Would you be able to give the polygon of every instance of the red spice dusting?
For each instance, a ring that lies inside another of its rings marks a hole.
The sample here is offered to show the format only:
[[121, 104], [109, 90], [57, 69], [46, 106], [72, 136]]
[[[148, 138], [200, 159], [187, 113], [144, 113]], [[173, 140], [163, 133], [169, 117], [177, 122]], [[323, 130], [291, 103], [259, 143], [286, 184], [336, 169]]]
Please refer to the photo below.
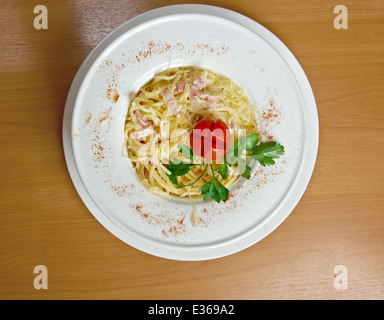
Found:
[[270, 133], [273, 127], [277, 126], [281, 121], [281, 110], [276, 105], [274, 98], [270, 97], [268, 101], [268, 105], [267, 106], [263, 108], [262, 112], [261, 121], [264, 129], [262, 133], [264, 140], [269, 141], [273, 140], [273, 136]]
[[110, 146], [106, 145], [104, 136], [109, 133], [110, 127], [110, 121], [106, 120], [111, 120], [110, 113], [106, 114], [105, 112], [101, 112], [98, 116], [93, 122], [93, 124], [89, 132], [93, 134], [91, 147], [94, 163], [95, 161], [95, 168], [100, 170], [105, 174], [109, 173], [110, 166], [108, 160], [108, 154], [111, 150]]
[[127, 58], [126, 61], [132, 63], [140, 63], [156, 55], [160, 55], [164, 54], [168, 52], [185, 52], [189, 54], [195, 54], [197, 53], [201, 55], [210, 54], [215, 54], [218, 56], [227, 53], [229, 47], [225, 45], [218, 47], [214, 47], [209, 44], [205, 43], [197, 43], [188, 45], [188, 50], [185, 45], [179, 42], [173, 43], [164, 42], [160, 41], [149, 41], [146, 45], [145, 43], [141, 50], [137, 51], [132, 55], [134, 59]]
[[92, 114], [89, 112], [88, 112], [84, 123], [82, 127], [83, 128], [85, 128], [90, 122], [92, 118]]
[[101, 139], [99, 135], [97, 134], [95, 134], [95, 139], [94, 137], [92, 146], [93, 154], [93, 158], [96, 163], [95, 168], [98, 168], [105, 158], [104, 149], [104, 148], [101, 143]]
[[[106, 180], [105, 183], [108, 184], [109, 182], [109, 185], [113, 192], [119, 197], [128, 198], [135, 194], [136, 190], [136, 188], [134, 184], [130, 185], [124, 184], [120, 185], [116, 185], [112, 184], [109, 180]], [[137, 205], [136, 210], [141, 210], [142, 206]]]
[[117, 102], [119, 98], [119, 94], [116, 89], [109, 88], [107, 92], [107, 97], [111, 102], [115, 103]]
[[160, 227], [162, 236], [164, 239], [169, 238], [173, 238], [185, 233], [187, 231], [186, 227], [184, 223], [186, 215], [184, 214], [180, 219], [180, 215], [174, 216], [166, 209], [161, 211], [164, 211], [160, 213], [150, 213], [146, 211], [143, 204], [136, 204], [132, 206], [144, 221], [150, 225], [152, 225], [155, 227]]
[[175, 225], [173, 225], [168, 228], [162, 230], [162, 233], [163, 237], [167, 238], [173, 236], [171, 237], [177, 236], [185, 232], [185, 228]]
[[111, 185], [111, 189], [120, 197], [125, 197], [128, 189], [129, 187], [126, 185], [121, 185], [123, 186], [117, 185], [119, 186], [113, 185]]

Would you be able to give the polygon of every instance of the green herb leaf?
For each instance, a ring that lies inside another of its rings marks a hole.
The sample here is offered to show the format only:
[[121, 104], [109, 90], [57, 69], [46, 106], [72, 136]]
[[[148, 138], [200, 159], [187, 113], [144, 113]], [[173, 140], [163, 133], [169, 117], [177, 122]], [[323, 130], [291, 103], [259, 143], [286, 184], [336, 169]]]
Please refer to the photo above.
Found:
[[274, 141], [269, 141], [267, 142], [263, 142], [256, 146], [248, 156], [250, 156], [256, 159], [260, 162], [261, 165], [266, 166], [272, 165], [276, 162], [272, 159], [278, 158], [282, 155], [284, 154], [284, 147], [280, 144]]
[[201, 191], [204, 196], [203, 200], [205, 201], [209, 199], [212, 199], [219, 203], [221, 201], [225, 202], [228, 198], [229, 190], [224, 186], [214, 177], [202, 187]]
[[215, 184], [214, 183], [214, 179], [211, 180], [202, 186], [201, 191], [204, 196], [203, 200], [205, 201], [209, 199], [214, 199], [218, 198], [218, 196]]
[[[223, 202], [226, 202], [228, 198], [229, 192], [229, 191], [225, 186], [220, 183], [220, 181], [215, 178], [215, 181], [218, 192], [219, 200], [220, 198]], [[218, 202], [220, 202], [220, 200], [219, 201], [215, 200]]]
[[234, 155], [234, 148], [233, 148], [229, 150], [228, 150], [225, 156], [225, 162], [230, 166], [237, 166], [237, 156]]
[[251, 175], [251, 167], [247, 165], [246, 164], [244, 171], [241, 173], [242, 177], [247, 178], [245, 179], [250, 179]]
[[246, 137], [242, 136], [240, 136], [236, 142], [234, 146], [234, 156], [237, 157], [242, 154], [244, 150], [246, 147]]
[[226, 161], [223, 166], [221, 166], [215, 170], [217, 170], [217, 171], [224, 180], [226, 180], [228, 176], [228, 165]]
[[225, 160], [228, 165], [237, 167], [237, 163], [239, 156], [241, 156], [246, 147], [246, 139], [244, 136], [240, 136], [234, 145], [230, 150], [228, 150], [225, 156]]
[[177, 177], [175, 173], [173, 171], [171, 174], [167, 174], [167, 175], [172, 183], [178, 185]]
[[[241, 158], [239, 158], [238, 161], [239, 168], [241, 176], [242, 176], [247, 179], [250, 179], [250, 175], [251, 167], [247, 165], [245, 159]], [[237, 168], [237, 165], [236, 166]]]
[[191, 160], [195, 160], [195, 158], [193, 152], [191, 148], [185, 145], [180, 145], [182, 144], [178, 145], [179, 151], [184, 157]]
[[198, 164], [189, 163], [179, 162], [177, 163], [170, 161], [168, 165], [167, 164], [167, 169], [172, 173], [167, 175], [172, 183], [177, 184], [178, 184], [177, 180], [177, 176], [182, 176], [188, 173], [193, 166], [200, 165]]
[[252, 134], [251, 134], [246, 137], [246, 146], [245, 144], [246, 151], [252, 152], [255, 147], [256, 147], [259, 140], [259, 135], [256, 133]]

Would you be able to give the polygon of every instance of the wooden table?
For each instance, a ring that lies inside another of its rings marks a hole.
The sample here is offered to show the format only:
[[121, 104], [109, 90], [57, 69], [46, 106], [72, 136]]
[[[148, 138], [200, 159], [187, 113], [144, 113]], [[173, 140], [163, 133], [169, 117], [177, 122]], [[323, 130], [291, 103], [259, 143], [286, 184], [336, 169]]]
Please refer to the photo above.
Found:
[[[252, 247], [233, 255], [215, 260], [198, 262], [180, 262], [158, 258], [139, 251], [123, 243], [100, 225], [83, 204], [70, 179], [63, 154], [61, 129], [65, 101], [71, 82], [84, 58], [110, 31], [129, 19], [148, 10], [181, 1], [96, 1], [84, 0], [64, 1], [44, 0], [40, 2], [48, 8], [48, 29], [36, 30], [33, 24], [35, 1], [1, 1], [0, 68], [1, 147], [0, 168], [1, 185], [0, 208], [1, 215], [0, 234], [0, 298], [5, 299], [384, 299], [384, 145], [383, 141], [384, 127], [384, 4], [383, 0], [361, 1], [282, 1], [220, 0], [202, 3], [224, 7], [246, 15], [260, 23], [277, 35], [291, 50], [303, 67], [310, 81], [317, 101], [320, 124], [320, 143], [317, 162], [312, 179], [301, 201], [288, 218], [274, 232]], [[344, 3], [348, 10], [348, 29], [334, 29], [334, 6]], [[48, 290], [34, 288], [34, 268], [39, 264], [48, 268]], [[348, 288], [340, 289], [335, 283], [339, 276], [336, 266], [344, 266], [347, 272]]]

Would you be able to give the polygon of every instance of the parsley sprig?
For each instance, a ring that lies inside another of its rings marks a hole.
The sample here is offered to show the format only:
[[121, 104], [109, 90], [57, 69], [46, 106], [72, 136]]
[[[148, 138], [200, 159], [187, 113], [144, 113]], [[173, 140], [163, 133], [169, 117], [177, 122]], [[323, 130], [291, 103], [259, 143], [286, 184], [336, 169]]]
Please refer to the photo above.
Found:
[[213, 199], [217, 202], [223, 201], [224, 202], [228, 199], [229, 191], [215, 176], [214, 170], [211, 164], [210, 165], [212, 171], [213, 177], [213, 178], [208, 182], [202, 186], [201, 191], [204, 196], [203, 200], [205, 201], [209, 199]]
[[[201, 192], [204, 196], [203, 200], [212, 199], [219, 203], [221, 201], [225, 202], [228, 198], [229, 190], [216, 178], [215, 173], [219, 174], [224, 181], [229, 177], [229, 167], [238, 167], [243, 178], [250, 179], [251, 173], [251, 168], [246, 162], [246, 157], [256, 158], [262, 166], [268, 166], [276, 164], [274, 160], [284, 154], [284, 147], [275, 141], [259, 142], [259, 135], [255, 133], [247, 136], [240, 136], [235, 144], [226, 154], [224, 158], [224, 164], [214, 169], [212, 164], [200, 163], [194, 155], [192, 149], [185, 145], [179, 145], [179, 152], [187, 159], [191, 162], [187, 162], [176, 160], [170, 161], [167, 167], [170, 174], [167, 174], [171, 182], [175, 184], [177, 188], [188, 187], [193, 187], [202, 177], [206, 172], [209, 166], [212, 172], [212, 179], [202, 186]], [[192, 183], [185, 185], [179, 185], [177, 178], [187, 174], [194, 166], [205, 166], [199, 177]]]

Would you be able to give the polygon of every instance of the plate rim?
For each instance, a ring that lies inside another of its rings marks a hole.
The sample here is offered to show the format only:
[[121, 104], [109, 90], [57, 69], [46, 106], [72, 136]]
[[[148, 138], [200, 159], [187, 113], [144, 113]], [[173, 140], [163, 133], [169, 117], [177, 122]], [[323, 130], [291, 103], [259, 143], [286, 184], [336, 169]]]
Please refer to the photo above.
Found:
[[[138, 15], [120, 25], [103, 38], [84, 60], [77, 72], [69, 90], [65, 104], [62, 133], [63, 137], [63, 148], [68, 171], [78, 194], [89, 211], [100, 224], [115, 236], [127, 244], [143, 252], [166, 259], [187, 261], [210, 260], [230, 255], [243, 250], [255, 244], [267, 236], [279, 226], [292, 212], [302, 197], [308, 185], [314, 170], [317, 156], [319, 141], [319, 122], [316, 101], [308, 79], [303, 69], [297, 59], [283, 42], [270, 31], [257, 22], [237, 12], [217, 6], [194, 4], [181, 4], [157, 8]], [[77, 96], [84, 79], [101, 53], [115, 40], [136, 26], [154, 19], [170, 15], [187, 13], [206, 14], [230, 20], [248, 28], [269, 43], [288, 65], [301, 91], [307, 115], [307, 120], [311, 122], [307, 131], [309, 137], [312, 133], [311, 143], [305, 143], [306, 165], [301, 161], [294, 180], [283, 199], [286, 199], [285, 203], [279, 202], [277, 212], [276, 208], [255, 227], [240, 235], [223, 243], [204, 245], [188, 246], [170, 244], [153, 241], [143, 241], [125, 232], [103, 213], [93, 201], [82, 181], [75, 162], [72, 145], [72, 116], [76, 102]], [[295, 189], [295, 197], [291, 197]]]

